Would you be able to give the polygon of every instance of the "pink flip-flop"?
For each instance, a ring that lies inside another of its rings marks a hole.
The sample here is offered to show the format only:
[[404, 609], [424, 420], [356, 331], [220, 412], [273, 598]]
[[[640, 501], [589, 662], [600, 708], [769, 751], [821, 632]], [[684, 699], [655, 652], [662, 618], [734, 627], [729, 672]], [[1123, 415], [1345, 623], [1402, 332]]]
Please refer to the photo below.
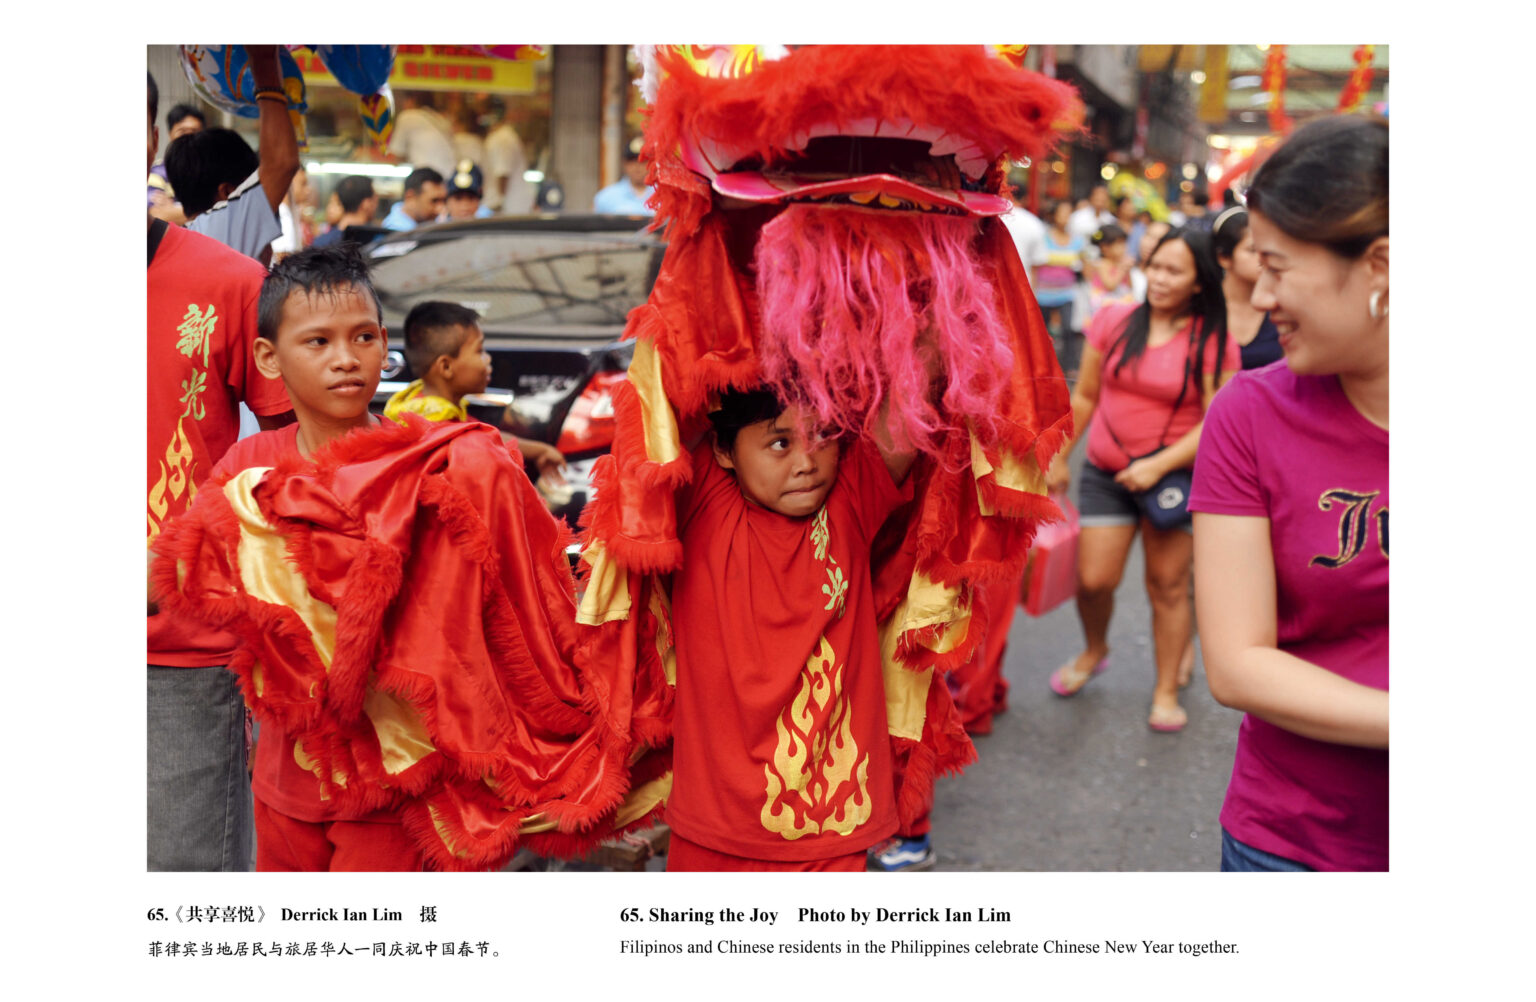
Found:
[[1074, 686], [1069, 686], [1065, 680], [1065, 676], [1071, 672], [1071, 664], [1063, 665], [1054, 671], [1050, 677], [1050, 687], [1055, 694], [1062, 697], [1071, 697], [1081, 690], [1092, 677], [1104, 671], [1108, 665], [1108, 655], [1106, 655]]
[[1175, 733], [1184, 729], [1188, 721], [1187, 712], [1181, 707], [1177, 707], [1177, 712], [1162, 710], [1154, 705], [1149, 717], [1149, 727], [1155, 731], [1165, 733]]

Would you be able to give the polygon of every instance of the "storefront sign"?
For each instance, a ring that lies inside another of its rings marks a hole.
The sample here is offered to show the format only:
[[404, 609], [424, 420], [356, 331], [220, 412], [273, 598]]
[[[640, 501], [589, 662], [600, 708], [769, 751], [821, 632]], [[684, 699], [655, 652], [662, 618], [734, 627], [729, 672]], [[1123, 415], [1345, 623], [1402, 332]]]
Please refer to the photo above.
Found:
[[[531, 94], [535, 92], [535, 74], [533, 62], [489, 57], [464, 46], [432, 45], [402, 45], [397, 48], [395, 65], [388, 81], [394, 90], [474, 91], [500, 93]], [[306, 48], [292, 53], [309, 85], [340, 86], [317, 56]]]

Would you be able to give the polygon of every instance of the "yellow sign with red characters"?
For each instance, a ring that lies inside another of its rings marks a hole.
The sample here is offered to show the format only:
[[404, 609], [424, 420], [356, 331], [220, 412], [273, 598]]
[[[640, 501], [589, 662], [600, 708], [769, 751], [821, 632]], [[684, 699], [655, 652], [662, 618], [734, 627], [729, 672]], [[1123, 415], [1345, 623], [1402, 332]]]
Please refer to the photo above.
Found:
[[[402, 45], [397, 48], [395, 63], [388, 82], [393, 90], [475, 91], [502, 93], [530, 94], [535, 92], [535, 69], [532, 61], [500, 58], [485, 55], [470, 47], [446, 45]], [[301, 69], [308, 86], [341, 86], [318, 57], [307, 48], [291, 52]]]

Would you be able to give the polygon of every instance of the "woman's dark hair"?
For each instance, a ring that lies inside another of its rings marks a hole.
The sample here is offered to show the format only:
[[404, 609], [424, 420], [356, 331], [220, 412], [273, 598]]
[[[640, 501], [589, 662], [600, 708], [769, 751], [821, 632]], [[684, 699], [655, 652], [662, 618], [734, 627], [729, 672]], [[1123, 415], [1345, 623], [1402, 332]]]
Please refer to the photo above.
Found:
[[1111, 244], [1128, 239], [1125, 230], [1117, 224], [1110, 223], [1104, 225], [1092, 235], [1092, 242], [1095, 247]]
[[1247, 210], [1239, 206], [1226, 208], [1216, 219], [1211, 230], [1211, 246], [1217, 259], [1233, 257], [1237, 245], [1241, 242], [1249, 227]]
[[1247, 203], [1293, 239], [1323, 245], [1344, 258], [1359, 258], [1375, 239], [1388, 234], [1388, 125], [1382, 118], [1338, 115], [1313, 120], [1299, 128], [1262, 164], [1247, 192]]
[[720, 394], [720, 408], [708, 414], [715, 436], [716, 445], [723, 452], [731, 452], [740, 429], [763, 421], [775, 419], [787, 409], [771, 390], [761, 387], [751, 390], [728, 389]]
[[[1184, 242], [1194, 258], [1197, 290], [1191, 296], [1190, 309], [1195, 325], [1196, 344], [1191, 354], [1191, 375], [1198, 388], [1203, 372], [1203, 362], [1207, 344], [1214, 338], [1216, 343], [1216, 366], [1214, 374], [1219, 379], [1227, 340], [1225, 299], [1221, 288], [1223, 273], [1212, 253], [1209, 235], [1198, 228], [1176, 228], [1169, 231], [1155, 246], [1149, 263], [1165, 245], [1175, 240]], [[1127, 363], [1136, 361], [1145, 350], [1150, 331], [1151, 305], [1145, 301], [1130, 314], [1118, 336], [1105, 353], [1106, 362], [1118, 349], [1120, 354], [1114, 369], [1117, 376]]]
[[1061, 206], [1066, 205], [1070, 210], [1072, 206], [1072, 202], [1067, 199], [1057, 199], [1052, 201], [1047, 205], [1045, 214], [1042, 218], [1048, 225], [1052, 224]]

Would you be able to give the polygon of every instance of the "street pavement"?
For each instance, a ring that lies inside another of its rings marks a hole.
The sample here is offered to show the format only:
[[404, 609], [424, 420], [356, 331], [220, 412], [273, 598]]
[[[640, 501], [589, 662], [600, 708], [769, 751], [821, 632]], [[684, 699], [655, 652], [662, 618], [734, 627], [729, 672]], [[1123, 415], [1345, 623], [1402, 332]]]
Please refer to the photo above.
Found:
[[[1216, 871], [1220, 861], [1219, 812], [1232, 766], [1241, 714], [1215, 703], [1208, 690], [1198, 643], [1194, 677], [1180, 699], [1190, 719], [1182, 733], [1154, 733], [1146, 724], [1155, 674], [1141, 540], [1137, 536], [1118, 591], [1109, 633], [1110, 665], [1070, 699], [1056, 696], [1049, 687], [1050, 672], [1082, 651], [1083, 638], [1074, 603], [1068, 602], [1037, 619], [1019, 609], [1011, 626], [1003, 671], [1010, 685], [1007, 712], [995, 718], [992, 734], [974, 737], [979, 759], [961, 775], [938, 780], [931, 826], [939, 871]], [[1071, 458], [1074, 502], [1085, 449], [1080, 444]]]
[[1010, 684], [1007, 713], [995, 718], [992, 734], [974, 737], [979, 759], [960, 776], [938, 780], [932, 821], [932, 839], [938, 855], [936, 870], [954, 871], [1215, 871], [1220, 861], [1219, 811], [1231, 768], [1241, 714], [1212, 700], [1198, 656], [1193, 680], [1182, 696], [1190, 724], [1177, 735], [1154, 732], [1146, 724], [1154, 676], [1148, 607], [1138, 543], [1125, 572], [1110, 630], [1110, 667], [1071, 698], [1056, 697], [1047, 684], [1050, 673], [1082, 648], [1081, 628], [1071, 602], [1037, 619], [1019, 611], [1012, 624], [1003, 673]]

